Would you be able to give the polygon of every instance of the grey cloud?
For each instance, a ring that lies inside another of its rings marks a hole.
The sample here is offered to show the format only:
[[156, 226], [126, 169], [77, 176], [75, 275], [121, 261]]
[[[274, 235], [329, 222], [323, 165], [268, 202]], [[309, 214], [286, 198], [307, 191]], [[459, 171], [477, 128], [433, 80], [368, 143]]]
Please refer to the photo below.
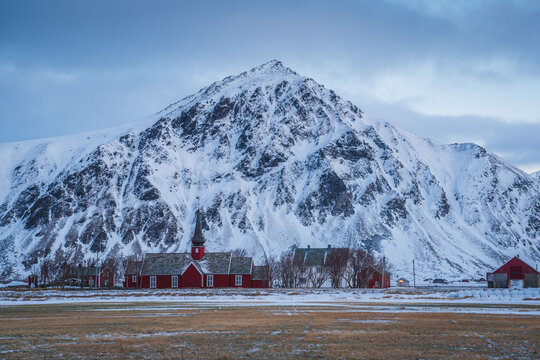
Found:
[[[166, 1], [151, 2], [139, 0], [78, 2], [62, 0], [44, 2], [36, 1], [0, 2], [0, 128], [0, 141], [12, 141], [79, 132], [133, 121], [155, 111], [211, 82], [275, 58], [296, 69], [311, 69], [307, 74], [317, 80], [326, 76], [329, 64], [340, 64], [342, 73], [352, 72], [363, 76], [391, 70], [408, 63], [415, 64], [430, 60], [441, 67], [471, 72], [476, 81], [508, 81], [507, 77], [516, 75], [487, 70], [483, 72], [473, 69], [475, 64], [503, 58], [517, 65], [522, 77], [540, 76], [540, 8], [539, 3], [497, 0], [481, 2], [479, 6], [464, 6], [467, 2], [445, 1], [440, 9], [426, 6], [433, 1], [417, 2], [418, 6], [410, 6], [411, 1], [288, 1], [256, 2], [247, 0], [190, 2]], [[492, 150], [528, 154], [520, 156], [530, 159], [538, 155], [527, 138], [538, 129], [533, 125], [508, 125], [496, 120], [475, 118], [466, 120], [423, 117], [417, 114], [405, 127], [416, 127], [419, 134], [439, 138], [448, 133], [464, 136], [483, 132], [489, 148], [493, 143]], [[399, 124], [404, 113], [397, 117], [396, 106], [380, 104], [374, 115], [390, 113], [388, 120]], [[512, 133], [523, 141], [504, 140], [504, 134]]]

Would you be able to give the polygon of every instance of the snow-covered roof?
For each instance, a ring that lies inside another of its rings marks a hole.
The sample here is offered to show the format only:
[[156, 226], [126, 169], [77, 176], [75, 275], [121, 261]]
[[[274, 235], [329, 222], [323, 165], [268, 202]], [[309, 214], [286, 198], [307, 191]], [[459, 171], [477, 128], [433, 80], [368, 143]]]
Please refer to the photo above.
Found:
[[252, 258], [250, 257], [234, 257], [231, 259], [230, 274], [251, 274], [252, 266]]
[[182, 269], [192, 261], [191, 255], [187, 253], [147, 253], [145, 258], [141, 274], [144, 275], [177, 275], [181, 273]]
[[209, 274], [228, 274], [230, 260], [231, 260], [231, 252], [217, 252], [215, 253], [206, 253], [203, 258], [199, 262], [204, 273]]
[[339, 251], [347, 252], [346, 254], [344, 253], [345, 256], [348, 255], [348, 248], [334, 248], [330, 247], [324, 248], [313, 248], [310, 247], [306, 248], [295, 248], [294, 259], [295, 263], [303, 262], [304, 265], [309, 266], [323, 266], [326, 262], [327, 254], [332, 252]]
[[[193, 259], [190, 253], [152, 253], [146, 254], [142, 271], [142, 275], [178, 275], [183, 273], [192, 262], [198, 269], [205, 274], [229, 274], [229, 265], [231, 261], [231, 252], [216, 252], [214, 253], [206, 253], [202, 259], [198, 261]], [[233, 273], [251, 273], [250, 265], [247, 272], [230, 272]], [[240, 267], [239, 270], [243, 271], [246, 267]], [[244, 258], [249, 260], [249, 264], [251, 264], [251, 258]]]
[[269, 280], [269, 276], [270, 276], [269, 272], [269, 268], [266, 266], [254, 266], [252, 275], [251, 279], [254, 280]]

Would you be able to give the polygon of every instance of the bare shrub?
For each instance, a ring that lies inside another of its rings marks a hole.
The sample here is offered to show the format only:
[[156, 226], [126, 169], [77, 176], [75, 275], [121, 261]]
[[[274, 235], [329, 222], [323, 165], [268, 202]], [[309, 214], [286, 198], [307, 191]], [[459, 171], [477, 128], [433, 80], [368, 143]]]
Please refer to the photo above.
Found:
[[349, 254], [349, 248], [337, 248], [333, 249], [327, 254], [325, 266], [327, 270], [330, 281], [333, 288], [339, 288], [340, 286], [341, 280], [344, 276], [347, 266]]

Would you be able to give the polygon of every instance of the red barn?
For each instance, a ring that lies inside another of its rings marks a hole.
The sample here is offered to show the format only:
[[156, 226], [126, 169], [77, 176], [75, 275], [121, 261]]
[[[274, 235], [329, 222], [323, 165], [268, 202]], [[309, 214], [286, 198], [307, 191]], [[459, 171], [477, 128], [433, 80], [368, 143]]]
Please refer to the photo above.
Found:
[[[526, 287], [538, 287], [538, 277], [540, 273], [531, 266], [527, 264], [518, 257], [516, 256], [499, 268], [491, 273], [487, 273], [488, 287], [507, 287], [511, 286]], [[526, 283], [532, 284], [530, 286]]]
[[249, 288], [254, 287], [270, 287], [270, 277], [268, 271], [264, 272], [254, 265], [251, 257], [233, 257], [230, 252], [205, 253], [205, 240], [203, 236], [199, 209], [196, 214], [196, 221], [194, 233], [191, 240], [192, 246], [190, 253], [150, 253], [146, 255], [141, 264], [129, 267], [126, 271], [124, 286], [131, 288], [204, 288], [237, 287]]

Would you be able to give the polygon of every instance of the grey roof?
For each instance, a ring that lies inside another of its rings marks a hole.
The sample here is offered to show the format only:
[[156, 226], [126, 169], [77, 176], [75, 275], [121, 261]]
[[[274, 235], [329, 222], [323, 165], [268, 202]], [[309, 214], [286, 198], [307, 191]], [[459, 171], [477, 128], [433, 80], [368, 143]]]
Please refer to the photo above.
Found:
[[139, 274], [141, 270], [142, 265], [142, 261], [134, 261], [129, 263], [128, 264], [125, 271], [125, 275]]
[[177, 275], [181, 274], [185, 267], [192, 261], [191, 254], [185, 253], [147, 253], [143, 262], [142, 275]]
[[343, 252], [345, 256], [349, 256], [348, 255], [349, 248], [295, 248], [294, 259], [295, 263], [299, 262], [303, 262], [306, 266], [321, 266], [325, 264], [326, 260], [327, 254], [338, 251]]
[[200, 211], [201, 210], [197, 209], [196, 216], [196, 223], [193, 235], [191, 241], [193, 246], [203, 246], [205, 242], [204, 235], [203, 237], [201, 222], [200, 215]]
[[193, 260], [190, 253], [152, 253], [146, 254], [142, 270], [142, 275], [179, 275], [183, 273], [190, 263], [196, 264], [196, 267], [208, 274], [228, 274], [230, 260], [231, 254], [228, 252], [219, 252], [215, 253], [206, 253], [200, 261]]
[[266, 266], [254, 266], [253, 269], [252, 280], [269, 280], [269, 268]]
[[251, 274], [252, 261], [252, 257], [234, 257], [231, 259], [230, 274]]
[[[235, 257], [231, 258], [231, 252], [216, 252], [214, 253], [206, 253], [200, 261], [193, 260], [190, 253], [147, 253], [143, 262], [141, 275], [181, 275], [189, 265], [190, 263], [194, 263], [196, 267], [206, 274], [252, 274], [252, 257]], [[258, 271], [265, 280], [263, 270], [259, 269]], [[264, 266], [259, 266], [254, 268], [265, 268]]]
[[217, 252], [215, 253], [209, 253], [205, 254], [203, 258], [198, 261], [202, 268], [205, 273], [212, 274], [228, 274], [229, 269], [229, 265], [231, 258], [231, 252]]
[[80, 277], [85, 276], [94, 276], [97, 274], [102, 274], [105, 272], [105, 268], [103, 266], [99, 267], [95, 266], [91, 265], [93, 266], [77, 266], [75, 270], [71, 272], [72, 276]]

